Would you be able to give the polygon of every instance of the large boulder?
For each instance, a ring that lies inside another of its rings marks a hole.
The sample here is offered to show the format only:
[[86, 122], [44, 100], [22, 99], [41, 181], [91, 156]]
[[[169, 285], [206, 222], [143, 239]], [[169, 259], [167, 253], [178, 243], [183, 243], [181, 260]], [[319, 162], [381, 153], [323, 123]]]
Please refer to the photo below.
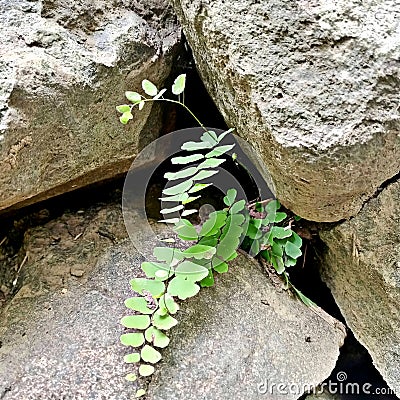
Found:
[[326, 246], [322, 256], [322, 274], [355, 337], [364, 345], [370, 354], [376, 367], [391, 388], [400, 394], [400, 230], [400, 182], [389, 184], [376, 198], [371, 199], [357, 216], [327, 231], [320, 232], [320, 236]]
[[275, 183], [277, 195], [284, 205], [303, 217], [316, 221], [336, 221], [356, 214], [382, 183], [400, 171], [400, 123], [398, 101], [400, 43], [398, 39], [398, 21], [396, 17], [400, 11], [399, 2], [349, 0], [328, 2], [280, 0], [257, 1], [249, 0], [226, 1], [222, 0], [173, 0], [173, 4], [194, 54], [197, 67], [211, 95], [228, 123], [237, 128], [239, 134], [254, 146], [267, 165]]
[[[135, 387], [123, 378], [133, 368], [123, 363], [123, 356], [130, 352], [119, 343], [119, 335], [124, 331], [118, 321], [127, 312], [122, 301], [132, 295], [128, 283], [131, 278], [141, 274], [140, 263], [143, 259], [128, 241], [123, 241], [121, 213], [116, 206], [106, 206], [74, 214], [70, 213], [37, 228], [30, 229], [25, 236], [24, 249], [31, 255], [21, 272], [18, 282], [19, 291], [3, 310], [0, 320], [0, 397], [5, 400], [54, 398], [127, 400], [134, 397]], [[161, 400], [194, 398], [211, 400], [282, 398], [281, 392], [290, 390], [277, 385], [292, 383], [291, 393], [284, 396], [288, 399], [297, 399], [308, 385], [317, 385], [328, 377], [335, 365], [345, 334], [343, 325], [318, 308], [309, 308], [280, 287], [276, 286], [253, 259], [240, 255], [227, 274], [218, 277], [217, 286], [203, 290], [198, 296], [183, 303], [177, 317], [181, 323], [171, 331], [171, 344], [163, 353], [164, 361], [158, 365], [156, 374], [150, 385], [148, 398]], [[105, 252], [97, 259], [100, 251]]]
[[71, 2], [63, 0], [0, 0], [0, 55], [0, 210], [18, 207], [123, 173], [128, 169], [136, 152], [160, 134], [162, 114], [159, 107], [147, 107], [134, 117], [136, 122], [122, 127], [114, 106], [124, 103], [124, 91], [140, 88], [141, 79], [147, 78], [161, 85], [168, 76], [179, 45], [181, 33], [167, 0], [142, 1], [80, 0]]

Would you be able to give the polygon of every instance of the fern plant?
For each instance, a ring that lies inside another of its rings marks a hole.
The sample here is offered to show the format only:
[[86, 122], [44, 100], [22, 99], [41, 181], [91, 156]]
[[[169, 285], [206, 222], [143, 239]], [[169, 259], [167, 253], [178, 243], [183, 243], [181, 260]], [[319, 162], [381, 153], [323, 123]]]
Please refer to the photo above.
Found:
[[[222, 145], [221, 142], [233, 129], [228, 130], [219, 135], [212, 131], [207, 130], [183, 102], [163, 97], [167, 89], [158, 90], [156, 86], [148, 80], [143, 80], [142, 87], [147, 97], [136, 92], [126, 92], [126, 98], [132, 103], [118, 106], [116, 110], [121, 113], [120, 122], [125, 124], [133, 118], [132, 110], [135, 106], [141, 111], [147, 102], [158, 101], [174, 102], [184, 107], [204, 130], [198, 141], [191, 141], [184, 143], [181, 149], [188, 155], [171, 158], [171, 163], [183, 167], [177, 172], [168, 172], [163, 176], [169, 181], [162, 193], [161, 204], [171, 204], [161, 210], [165, 218], [160, 221], [171, 225], [177, 237], [190, 245], [186, 248], [178, 247], [174, 238], [164, 240], [168, 246], [156, 247], [153, 253], [155, 260], [142, 262], [141, 266], [146, 278], [133, 278], [129, 284], [137, 296], [127, 299], [124, 304], [135, 314], [122, 317], [121, 324], [125, 327], [135, 331], [121, 334], [121, 343], [138, 350], [125, 356], [125, 362], [137, 365], [137, 371], [126, 376], [129, 381], [134, 381], [139, 377], [149, 377], [154, 371], [154, 365], [162, 359], [160, 349], [167, 347], [170, 341], [166, 333], [178, 323], [175, 316], [179, 310], [178, 302], [194, 296], [204, 287], [213, 286], [215, 273], [220, 274], [228, 272], [228, 262], [236, 258], [240, 243], [253, 256], [260, 255], [284, 278], [287, 288], [292, 288], [303, 302], [309, 305], [314, 304], [290, 283], [287, 268], [293, 266], [301, 255], [302, 239], [291, 227], [293, 220], [286, 213], [280, 210], [280, 203], [273, 199], [247, 205], [245, 199], [237, 199], [237, 190], [229, 189], [223, 199], [225, 208], [212, 212], [201, 227], [196, 227], [186, 217], [197, 213], [197, 209], [189, 208], [189, 204], [201, 197], [200, 192], [213, 184], [206, 181], [219, 172], [218, 167], [226, 161], [226, 154], [234, 148], [235, 144]], [[179, 96], [184, 92], [186, 77], [183, 73], [175, 81], [172, 87], [172, 93]], [[136, 392], [136, 398], [145, 395], [145, 389], [141, 388]]]

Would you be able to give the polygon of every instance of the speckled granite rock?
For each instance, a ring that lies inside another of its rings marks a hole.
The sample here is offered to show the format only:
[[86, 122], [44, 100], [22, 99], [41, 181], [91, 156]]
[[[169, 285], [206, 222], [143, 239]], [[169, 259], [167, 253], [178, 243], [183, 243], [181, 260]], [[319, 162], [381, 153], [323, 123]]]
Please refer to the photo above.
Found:
[[236, 127], [239, 134], [254, 146], [267, 165], [275, 182], [277, 196], [283, 204], [301, 216], [314, 221], [336, 221], [356, 214], [366, 200], [372, 196], [380, 185], [400, 171], [400, 123], [398, 101], [400, 44], [398, 19], [400, 4], [393, 1], [351, 0], [325, 1], [303, 0], [299, 1], [287, 0], [256, 1], [250, 0], [173, 0], [174, 6], [193, 51], [197, 66], [209, 92], [229, 124]]
[[148, 107], [135, 117], [135, 123], [124, 127], [119, 121], [115, 106], [125, 102], [124, 91], [140, 87], [141, 79], [148, 78], [161, 85], [168, 76], [176, 55], [181, 33], [167, 0], [136, 1], [118, 0], [80, 0], [71, 2], [63, 0], [0, 0], [0, 55], [0, 210], [19, 207], [102, 180], [112, 177], [127, 171], [136, 153], [146, 144], [159, 135], [162, 115], [159, 106]]

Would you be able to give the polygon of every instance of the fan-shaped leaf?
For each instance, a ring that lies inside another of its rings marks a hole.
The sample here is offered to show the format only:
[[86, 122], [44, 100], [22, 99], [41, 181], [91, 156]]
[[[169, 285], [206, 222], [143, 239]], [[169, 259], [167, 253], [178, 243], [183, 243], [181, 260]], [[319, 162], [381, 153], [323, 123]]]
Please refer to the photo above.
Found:
[[218, 171], [216, 170], [200, 170], [197, 174], [192, 177], [193, 182], [194, 181], [198, 181], [201, 180], [206, 179], [218, 173]]
[[[125, 300], [125, 306], [130, 309], [137, 311], [143, 314], [152, 314], [154, 311], [154, 309], [147, 307], [150, 305], [144, 297], [133, 297]], [[158, 305], [157, 304], [156, 300], [154, 300], [156, 305]]]
[[154, 368], [153, 366], [145, 364], [141, 364], [139, 368], [139, 374], [144, 377], [145, 377], [149, 376], [153, 374], [155, 369]]
[[223, 200], [225, 204], [229, 207], [232, 206], [236, 198], [237, 193], [236, 189], [229, 189], [227, 192], [227, 193]]
[[186, 78], [186, 74], [180, 74], [175, 80], [173, 85], [172, 86], [172, 93], [176, 95], [178, 95], [182, 93], [185, 89]]
[[160, 307], [165, 307], [169, 314], [176, 314], [177, 311], [179, 311], [179, 306], [175, 301], [174, 299], [170, 294], [166, 293], [166, 294], [161, 297], [163, 298], [160, 298]]
[[155, 327], [151, 325], [145, 332], [145, 337], [148, 342], [153, 344], [155, 346], [160, 348], [164, 348], [168, 346], [170, 339], [161, 331]]
[[174, 164], [188, 164], [199, 160], [204, 158], [205, 157], [201, 154], [195, 154], [191, 155], [182, 157], [176, 157], [171, 159], [171, 163]]
[[212, 183], [197, 183], [187, 192], [190, 193], [194, 193], [206, 188], [212, 185]]
[[215, 132], [213, 131], [208, 131], [204, 133], [203, 134], [201, 137], [201, 141], [204, 142], [208, 143], [212, 146], [216, 146], [214, 145], [218, 144], [218, 138]]
[[140, 294], [143, 294], [143, 290], [150, 292], [153, 297], [157, 298], [161, 296], [165, 290], [165, 286], [163, 282], [157, 280], [153, 280], [142, 278], [135, 278], [130, 281], [130, 282], [132, 289], [136, 292]]
[[134, 315], [130, 316], [126, 316], [121, 319], [121, 324], [127, 328], [138, 329], [147, 329], [150, 324], [150, 317], [147, 315]]
[[116, 107], [116, 110], [121, 113], [128, 112], [132, 111], [131, 110], [130, 106], [128, 105], [120, 105]]
[[147, 392], [143, 389], [139, 389], [139, 391], [138, 389], [135, 395], [136, 398], [139, 398], [145, 395], [146, 393]]
[[192, 223], [186, 219], [181, 219], [179, 223], [173, 228], [174, 232], [176, 232], [181, 239], [186, 240], [196, 240], [198, 239], [198, 235], [196, 230]]
[[143, 361], [148, 362], [153, 364], [156, 363], [162, 359], [161, 354], [151, 346], [147, 345], [146, 345], [142, 348], [141, 353], [141, 359], [142, 357]]
[[168, 195], [166, 196], [175, 195], [186, 192], [189, 188], [190, 189], [193, 184], [193, 182], [192, 180], [188, 180], [174, 186], [170, 187], [167, 188], [163, 190], [163, 194]]
[[151, 82], [148, 80], [146, 79], [142, 81], [142, 87], [145, 93], [150, 96], [156, 96], [158, 92], [158, 90], [156, 86]]
[[155, 278], [156, 276], [156, 272], [160, 270], [163, 270], [167, 272], [171, 269], [170, 266], [164, 263], [147, 262], [143, 262], [141, 265], [141, 269], [145, 272], [147, 278]]
[[174, 248], [168, 247], [155, 247], [153, 251], [153, 255], [160, 261], [164, 261], [168, 264], [171, 264], [174, 259], [182, 260], [185, 256], [180, 250]]
[[214, 280], [214, 276], [212, 270], [209, 270], [208, 276], [201, 280], [200, 282], [200, 286], [203, 287], [209, 287], [213, 286], [215, 281]]
[[181, 210], [185, 207], [182, 204], [181, 205], [175, 206], [176, 207], [162, 209], [160, 212], [162, 214], [170, 214]]
[[184, 211], [183, 211], [181, 215], [183, 217], [188, 216], [190, 215], [198, 212], [198, 210], [194, 209], [189, 209]]
[[220, 263], [216, 266], [213, 267], [213, 269], [219, 273], [226, 273], [228, 270], [228, 264], [224, 262]]
[[236, 214], [243, 210], [245, 206], [246, 203], [244, 199], [234, 203], [231, 207], [229, 211], [232, 214]]
[[[168, 330], [177, 325], [178, 321], [174, 318], [169, 315], [166, 315], [162, 316], [156, 313], [153, 318], [153, 325], [159, 329], [164, 330]], [[172, 278], [171, 283], [172, 281], [177, 278]]]
[[212, 148], [212, 146], [210, 143], [206, 142], [196, 142], [191, 141], [184, 143], [181, 147], [182, 150], [191, 151], [201, 150], [206, 149]]
[[212, 236], [217, 234], [220, 230], [222, 226], [224, 226], [226, 221], [227, 215], [225, 211], [216, 211], [218, 212], [214, 212], [210, 213], [208, 218], [204, 223], [202, 227], [200, 232], [200, 236]]
[[138, 93], [137, 92], [127, 91], [125, 94], [126, 98], [133, 103], [137, 103], [141, 101], [142, 100], [142, 96]]
[[175, 274], [177, 277], [180, 276], [192, 281], [195, 282], [199, 281], [205, 278], [208, 274], [208, 269], [200, 265], [187, 260], [185, 260], [176, 267]]
[[298, 247], [293, 243], [289, 241], [288, 241], [285, 246], [285, 253], [290, 257], [294, 259], [295, 259], [299, 258], [302, 254], [302, 253], [299, 247]]
[[123, 124], [127, 124], [129, 120], [133, 119], [133, 117], [130, 111], [127, 111], [123, 113], [121, 117], [120, 115], [120, 122]]
[[228, 145], [218, 146], [216, 147], [211, 151], [205, 155], [206, 158], [217, 157], [218, 157], [226, 153], [235, 147], [235, 144], [231, 144], [233, 145]]
[[217, 167], [226, 161], [225, 159], [211, 158], [209, 158], [198, 165], [198, 169], [212, 168], [216, 168]]
[[140, 354], [138, 353], [133, 353], [124, 356], [124, 361], [127, 363], [136, 363], [140, 361]]
[[134, 333], [130, 333], [122, 334], [120, 338], [122, 344], [127, 346], [138, 347], [144, 344], [144, 340], [145, 342], [143, 333], [137, 332]]
[[137, 380], [137, 375], [133, 373], [130, 373], [126, 375], [125, 378], [128, 381], [133, 382]]
[[283, 239], [292, 236], [293, 231], [290, 229], [286, 229], [282, 227], [279, 227], [275, 226], [273, 227], [272, 227], [270, 232], [271, 232], [272, 237], [279, 239]]
[[189, 257], [193, 257], [197, 259], [202, 259], [200, 258], [208, 259], [212, 258], [212, 257], [215, 253], [215, 248], [208, 246], [198, 244], [193, 246], [192, 246], [187, 249], [183, 251], [183, 254]]
[[182, 179], [185, 178], [189, 177], [193, 175], [198, 171], [197, 167], [190, 167], [179, 171], [175, 173], [165, 173], [163, 177], [171, 181], [172, 180]]
[[168, 293], [172, 296], [177, 296], [179, 299], [184, 300], [188, 298], [196, 295], [199, 291], [200, 287], [191, 280], [186, 279], [182, 276], [177, 276], [170, 281], [168, 287]]
[[189, 198], [189, 197], [188, 193], [183, 193], [172, 196], [169, 196], [161, 198], [158, 199], [162, 202], [181, 202]]

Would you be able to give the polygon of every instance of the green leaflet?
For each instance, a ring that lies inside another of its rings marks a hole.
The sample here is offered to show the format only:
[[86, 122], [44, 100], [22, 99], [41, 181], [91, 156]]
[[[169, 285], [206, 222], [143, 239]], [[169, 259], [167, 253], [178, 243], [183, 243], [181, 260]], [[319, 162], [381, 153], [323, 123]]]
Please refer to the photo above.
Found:
[[185, 219], [181, 219], [175, 226], [173, 229], [178, 235], [181, 239], [189, 241], [198, 240], [198, 234], [195, 228], [190, 221], [189, 221]]
[[208, 274], [208, 269], [200, 265], [187, 260], [185, 260], [177, 266], [175, 272], [175, 276], [184, 278], [191, 281], [196, 282], [201, 280], [205, 278]]
[[127, 328], [138, 329], [147, 329], [150, 324], [150, 317], [147, 315], [135, 315], [131, 316], [126, 316], [121, 319], [121, 324]]
[[[142, 314], [150, 314], [154, 313], [155, 309], [154, 308], [150, 308], [149, 305], [148, 301], [143, 297], [133, 297], [125, 300], [125, 306], [133, 310], [141, 313]], [[155, 299], [153, 299], [155, 303], [157, 307], [157, 303]]]
[[226, 153], [235, 147], [235, 144], [231, 144], [233, 145], [227, 145], [215, 147], [214, 149], [205, 155], [206, 158], [217, 157], [218, 157]]
[[163, 194], [167, 195], [168, 196], [176, 195], [185, 192], [191, 188], [193, 184], [193, 182], [192, 180], [188, 180], [174, 186], [170, 187], [167, 188], [163, 190]]
[[150, 365], [142, 364], [139, 368], [139, 374], [144, 377], [147, 377], [153, 374], [155, 369], [154, 368], [154, 367]]
[[142, 349], [141, 352], [141, 358], [146, 362], [154, 364], [161, 360], [162, 357], [160, 353], [155, 349], [153, 347], [146, 344]]
[[178, 321], [174, 318], [169, 315], [166, 315], [162, 316], [156, 313], [153, 318], [153, 325], [157, 328], [163, 330], [168, 330], [177, 325]]
[[190, 297], [194, 296], [199, 292], [200, 288], [193, 280], [190, 280], [182, 276], [177, 276], [171, 280], [168, 286], [168, 293], [172, 296], [177, 296], [179, 299], [184, 300]]
[[151, 82], [148, 80], [146, 79], [142, 81], [142, 87], [145, 93], [150, 96], [156, 96], [158, 92], [158, 90], [156, 86]]
[[197, 174], [192, 177], [193, 182], [194, 181], [197, 181], [210, 178], [212, 176], [218, 173], [218, 171], [216, 170], [200, 170]]
[[165, 285], [163, 282], [149, 279], [141, 278], [135, 278], [130, 281], [131, 286], [134, 291], [140, 294], [144, 294], [143, 291], [150, 292], [153, 297], [157, 298], [161, 296], [165, 290]]
[[138, 347], [142, 345], [143, 345], [144, 341], [145, 341], [143, 333], [125, 333], [127, 334], [122, 334], [120, 338], [122, 344], [127, 346]]
[[206, 259], [210, 259], [215, 254], [216, 250], [214, 247], [197, 244], [197, 245], [192, 246], [182, 252], [188, 257], [193, 257], [197, 259], [202, 259], [202, 258]]
[[175, 80], [172, 86], [172, 93], [176, 95], [182, 94], [185, 89], [186, 79], [186, 74], [180, 74]]
[[168, 346], [170, 339], [160, 330], [153, 326], [150, 326], [145, 332], [145, 338], [147, 342], [151, 343], [155, 346], [160, 348], [164, 348]]
[[225, 224], [227, 216], [227, 213], [224, 211], [218, 211], [210, 213], [209, 217], [205, 222], [202, 227], [199, 234], [201, 236], [211, 236], [216, 235]]
[[172, 164], [187, 164], [198, 161], [204, 158], [205, 157], [201, 154], [195, 154], [191, 155], [182, 157], [176, 157], [171, 159]]
[[198, 172], [198, 168], [196, 167], [189, 167], [187, 168], [182, 170], [175, 173], [165, 173], [164, 176], [167, 179], [171, 181], [172, 180], [174, 180], [186, 178], [191, 176], [197, 173]]
[[199, 164], [197, 168], [199, 169], [210, 168], [215, 168], [217, 167], [226, 161], [225, 159], [211, 158], [208, 159]]

